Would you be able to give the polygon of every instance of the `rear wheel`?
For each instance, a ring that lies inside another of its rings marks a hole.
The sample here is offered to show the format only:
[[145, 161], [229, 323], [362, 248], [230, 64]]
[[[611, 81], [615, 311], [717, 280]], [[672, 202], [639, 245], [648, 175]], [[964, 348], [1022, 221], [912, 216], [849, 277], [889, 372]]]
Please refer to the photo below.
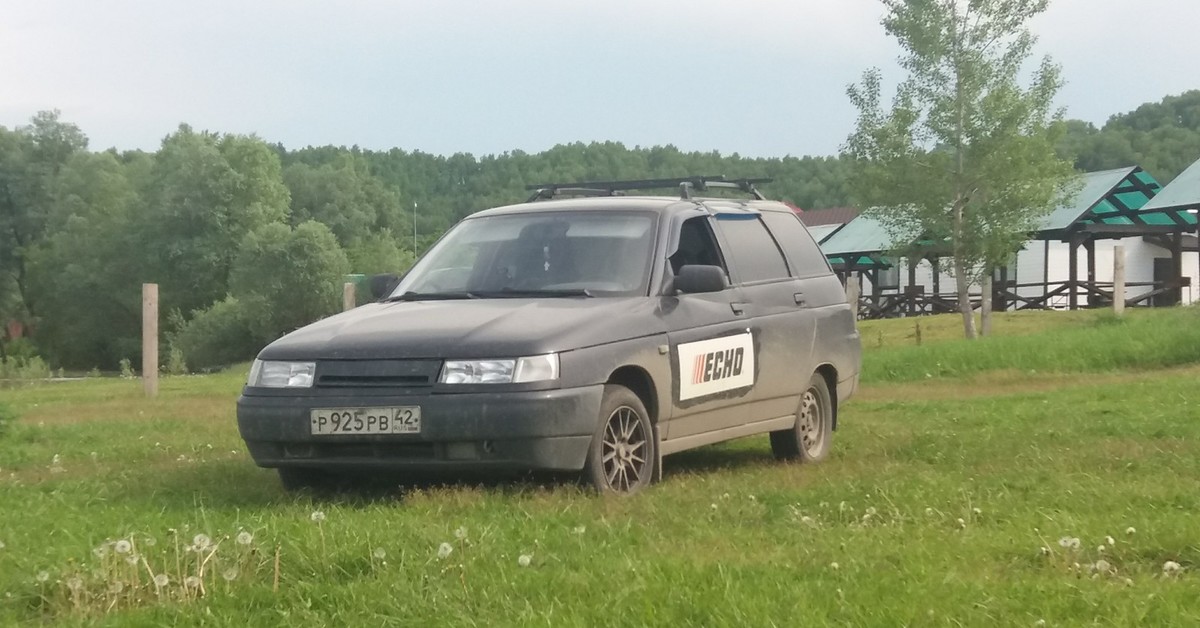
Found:
[[598, 492], [631, 495], [641, 490], [650, 483], [657, 459], [657, 453], [653, 427], [643, 403], [633, 392], [623, 386], [609, 385], [605, 387], [601, 405], [599, 427], [592, 440], [584, 472], [585, 477]]
[[807, 387], [801, 396], [793, 428], [769, 433], [773, 453], [776, 458], [784, 460], [796, 460], [800, 462], [818, 462], [828, 457], [831, 445], [833, 409], [832, 397], [825, 379], [820, 373], [814, 373]]

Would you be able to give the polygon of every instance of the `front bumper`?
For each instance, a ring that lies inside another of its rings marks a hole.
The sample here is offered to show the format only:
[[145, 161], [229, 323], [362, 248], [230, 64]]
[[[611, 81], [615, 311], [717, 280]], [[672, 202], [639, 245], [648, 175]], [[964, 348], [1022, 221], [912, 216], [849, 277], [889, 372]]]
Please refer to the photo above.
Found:
[[[582, 470], [591, 438], [597, 426], [603, 386], [597, 385], [578, 388], [517, 392], [384, 395], [374, 391], [332, 396], [325, 394], [267, 395], [243, 394], [237, 402], [238, 428], [256, 464], [265, 467], [289, 466], [358, 469], [430, 470], [517, 469]], [[420, 406], [422, 418], [421, 434], [312, 436], [309, 415], [313, 408], [385, 407]]]

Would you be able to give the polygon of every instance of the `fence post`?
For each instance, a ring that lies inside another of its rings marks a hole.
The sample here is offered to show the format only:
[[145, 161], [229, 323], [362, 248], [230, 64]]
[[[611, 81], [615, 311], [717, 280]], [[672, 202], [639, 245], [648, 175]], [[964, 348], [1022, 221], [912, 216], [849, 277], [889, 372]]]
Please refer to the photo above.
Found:
[[351, 282], [345, 282], [343, 285], [343, 311], [347, 311], [356, 307], [356, 295], [355, 284]]
[[859, 306], [860, 288], [859, 280], [852, 271], [847, 274], [845, 290], [847, 302], [850, 305], [853, 316], [857, 321], [859, 310]]
[[151, 283], [144, 283], [142, 287], [142, 313], [143, 317], [142, 332], [142, 376], [145, 395], [150, 398], [156, 397], [158, 390], [158, 305], [159, 297], [157, 284]]
[[1113, 295], [1112, 302], [1114, 314], [1119, 316], [1123, 314], [1125, 307], [1126, 278], [1125, 275], [1125, 255], [1123, 245], [1115, 245], [1113, 249], [1114, 260], [1113, 279]]

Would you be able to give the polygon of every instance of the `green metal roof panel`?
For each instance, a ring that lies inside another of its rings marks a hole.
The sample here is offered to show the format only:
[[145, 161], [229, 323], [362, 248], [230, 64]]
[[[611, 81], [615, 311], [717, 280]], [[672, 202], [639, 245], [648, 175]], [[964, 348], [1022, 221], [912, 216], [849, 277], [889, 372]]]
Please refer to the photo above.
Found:
[[819, 244], [830, 237], [842, 227], [845, 226], [842, 224], [828, 224], [824, 225], [820, 225], [807, 227], [809, 232], [817, 243]]
[[[1185, 170], [1166, 186], [1144, 207], [1141, 211], [1161, 211], [1167, 209], [1187, 209], [1200, 207], [1200, 159]], [[1195, 214], [1191, 214], [1190, 224], [1195, 224]]]
[[892, 248], [891, 239], [884, 224], [865, 214], [860, 214], [820, 244], [822, 250], [828, 257], [852, 254], [859, 254], [881, 252]]
[[1134, 171], [1135, 167], [1117, 169], [1090, 173], [1082, 176], [1082, 186], [1069, 202], [1059, 207], [1042, 219], [1039, 231], [1054, 231], [1065, 230], [1082, 217], [1093, 205], [1102, 200]]

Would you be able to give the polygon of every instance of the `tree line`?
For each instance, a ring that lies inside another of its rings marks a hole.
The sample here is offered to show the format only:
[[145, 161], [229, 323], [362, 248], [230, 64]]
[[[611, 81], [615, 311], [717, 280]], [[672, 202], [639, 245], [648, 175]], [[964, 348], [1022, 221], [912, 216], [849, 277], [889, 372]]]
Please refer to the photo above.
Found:
[[[263, 344], [297, 326], [336, 311], [340, 302], [338, 287], [347, 273], [401, 272], [450, 225], [476, 210], [525, 200], [525, 185], [553, 182], [667, 177], [698, 174], [774, 178], [763, 193], [807, 209], [848, 205], [855, 191], [850, 159], [843, 157], [752, 158], [715, 152], [685, 152], [672, 146], [628, 147], [616, 142], [562, 144], [537, 154], [518, 151], [482, 157], [326, 146], [293, 150], [250, 136], [197, 131], [184, 124], [163, 139], [157, 151], [90, 151], [84, 131], [55, 112], [41, 112], [26, 125], [0, 129], [0, 324], [19, 323], [26, 338], [2, 334], [0, 359], [27, 360], [39, 355], [56, 367], [111, 369], [140, 353], [140, 283], [158, 282], [165, 335], [163, 362], [205, 368], [247, 359]], [[1200, 91], [1192, 91], [1112, 118], [1103, 127], [1067, 120], [1058, 149], [1081, 169], [1091, 170], [1139, 163], [1165, 183], [1200, 155]]]

